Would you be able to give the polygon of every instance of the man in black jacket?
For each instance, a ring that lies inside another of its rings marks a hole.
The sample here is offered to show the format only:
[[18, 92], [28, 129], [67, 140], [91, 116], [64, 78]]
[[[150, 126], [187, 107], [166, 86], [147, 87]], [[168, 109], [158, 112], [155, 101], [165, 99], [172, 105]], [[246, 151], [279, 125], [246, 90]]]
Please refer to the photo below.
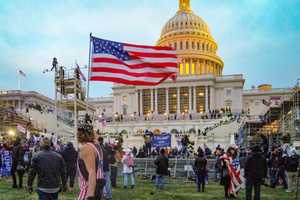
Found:
[[254, 200], [260, 200], [260, 188], [264, 178], [266, 177], [267, 173], [267, 162], [261, 151], [260, 146], [256, 145], [257, 146], [251, 147], [252, 151], [251, 155], [247, 157], [245, 165], [245, 169], [246, 187], [246, 200], [252, 200], [252, 188], [254, 188]]
[[51, 142], [48, 138], [44, 138], [42, 142], [42, 151], [37, 153], [33, 158], [31, 167], [28, 178], [28, 189], [31, 194], [33, 190], [32, 185], [36, 175], [38, 175], [37, 186], [37, 192], [40, 200], [58, 200], [58, 194], [61, 189], [64, 191], [66, 190], [66, 174], [65, 169], [66, 167], [62, 156], [55, 152], [50, 150]]
[[299, 156], [297, 153], [296, 149], [292, 147], [290, 147], [290, 152], [289, 150], [288, 156], [285, 161], [285, 164], [288, 177], [288, 190], [285, 192], [296, 192], [297, 188], [297, 174], [299, 163]]
[[204, 158], [204, 153], [201, 148], [199, 149], [198, 150], [198, 155], [195, 160], [193, 168], [196, 176], [197, 192], [201, 192], [200, 191], [204, 192], [205, 188], [205, 178], [207, 175], [207, 171], [206, 167], [207, 165], [207, 161], [205, 157]]
[[165, 150], [163, 149], [160, 150], [160, 154], [157, 158], [154, 163], [156, 166], [156, 180], [155, 184], [158, 189], [163, 189], [164, 187], [164, 176], [168, 176], [169, 174], [168, 168], [169, 166], [168, 158], [165, 155]]
[[99, 137], [98, 139], [101, 149], [103, 153], [103, 166], [104, 178], [106, 181], [103, 191], [103, 197], [106, 199], [112, 199], [112, 194], [110, 174], [110, 167], [109, 167], [111, 163], [110, 162], [110, 156], [108, 147], [104, 145], [104, 141], [103, 137]]
[[66, 177], [67, 181], [69, 178], [69, 187], [70, 191], [72, 191], [74, 186], [74, 182], [76, 174], [77, 161], [78, 153], [75, 149], [72, 143], [70, 141], [61, 153], [62, 156], [65, 162], [66, 166]]
[[[12, 166], [11, 171], [13, 182], [13, 188], [18, 188], [16, 187], [22, 188], [23, 182], [23, 176], [25, 172], [24, 163], [23, 156], [24, 158], [24, 152], [20, 139], [17, 139], [14, 144], [12, 151]], [[19, 180], [19, 185], [17, 185], [16, 174], [17, 173]]]

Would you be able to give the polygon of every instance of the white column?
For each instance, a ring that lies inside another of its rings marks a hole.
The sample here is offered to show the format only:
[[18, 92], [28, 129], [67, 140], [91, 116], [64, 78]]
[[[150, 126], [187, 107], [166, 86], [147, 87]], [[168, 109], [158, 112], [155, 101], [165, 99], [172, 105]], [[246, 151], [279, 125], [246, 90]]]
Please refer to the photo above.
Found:
[[140, 115], [143, 116], [143, 91], [141, 88], [140, 93]]
[[178, 86], [177, 91], [177, 114], [180, 114], [180, 89]]
[[193, 87], [189, 86], [189, 113], [192, 113], [192, 108], [193, 110], [192, 105], [192, 88]]
[[212, 87], [210, 87], [210, 109], [215, 109], [215, 106], [214, 95], [215, 97], [214, 92], [214, 88]]
[[153, 106], [153, 89], [150, 89], [151, 101], [151, 113], [154, 109]]
[[194, 93], [193, 98], [193, 102], [194, 100], [193, 107], [193, 112], [196, 113], [197, 113], [196, 100], [197, 95], [196, 92], [196, 86], [193, 86], [193, 95]]
[[158, 94], [157, 88], [154, 89], [155, 95], [155, 106], [154, 110], [155, 114], [158, 114], [158, 97], [157, 92]]
[[165, 89], [166, 97], [166, 111], [165, 111], [168, 115], [169, 113], [169, 89], [167, 88]]
[[205, 86], [205, 112], [209, 112], [208, 103], [208, 86]]

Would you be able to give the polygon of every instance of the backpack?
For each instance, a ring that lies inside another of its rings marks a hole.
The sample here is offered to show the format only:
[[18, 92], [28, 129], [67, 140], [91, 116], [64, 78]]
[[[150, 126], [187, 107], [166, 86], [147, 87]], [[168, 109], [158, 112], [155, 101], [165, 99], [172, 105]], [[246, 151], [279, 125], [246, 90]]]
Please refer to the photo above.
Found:
[[195, 169], [196, 167], [196, 172], [199, 173], [205, 173], [206, 171], [206, 160], [203, 158], [198, 158], [196, 162]]
[[299, 157], [298, 155], [294, 155], [292, 156], [287, 158], [287, 171], [296, 172], [299, 164]]

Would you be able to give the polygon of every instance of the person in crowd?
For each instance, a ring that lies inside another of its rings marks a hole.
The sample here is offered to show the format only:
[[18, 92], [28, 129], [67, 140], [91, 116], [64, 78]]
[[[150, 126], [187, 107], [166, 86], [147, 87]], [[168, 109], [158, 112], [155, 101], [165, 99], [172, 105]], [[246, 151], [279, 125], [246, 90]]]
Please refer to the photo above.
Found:
[[0, 149], [0, 158], [1, 162], [0, 169], [0, 177], [2, 177], [6, 178], [11, 176], [12, 161], [12, 157], [10, 149], [8, 144], [6, 143], [4, 143]]
[[80, 192], [78, 200], [101, 200], [102, 198], [105, 182], [103, 170], [103, 153], [98, 145], [95, 144], [95, 133], [92, 126], [89, 121], [87, 116], [85, 122], [79, 125], [77, 133], [77, 140], [80, 145], [78, 161], [79, 181], [80, 188]]
[[25, 169], [25, 172], [28, 173], [30, 168], [32, 156], [32, 151], [30, 149], [30, 145], [28, 144], [24, 144], [23, 148], [24, 150], [24, 156], [23, 160]]
[[109, 168], [110, 162], [109, 157], [110, 157], [108, 149], [104, 146], [104, 142], [103, 137], [100, 137], [98, 138], [99, 144], [103, 153], [103, 168], [104, 178], [106, 182], [104, 188], [103, 193], [103, 197], [106, 199], [112, 199], [112, 193], [110, 177], [110, 166]]
[[143, 148], [140, 148], [136, 157], [139, 158], [145, 158], [146, 156], [144, 151]]
[[227, 150], [226, 154], [225, 154], [220, 158], [221, 160], [221, 184], [224, 185], [225, 199], [233, 198], [236, 197], [238, 192], [241, 188], [243, 183], [242, 178], [239, 172], [240, 171], [236, 171], [232, 163], [233, 157], [236, 151], [234, 147], [229, 147]]
[[181, 141], [182, 148], [181, 150], [181, 154], [184, 158], [185, 157], [188, 155], [188, 148], [187, 150], [188, 146], [189, 142], [190, 144], [188, 136], [186, 135], [185, 134]]
[[238, 148], [236, 145], [234, 148], [234, 154], [232, 156], [232, 164], [235, 170], [235, 171], [239, 171], [240, 169], [240, 162], [238, 152]]
[[151, 155], [152, 143], [151, 144], [152, 133], [148, 131], [147, 130], [144, 136], [145, 148], [145, 150], [146, 156], [150, 156]]
[[207, 161], [205, 157], [204, 156], [204, 152], [202, 150], [198, 149], [198, 154], [195, 160], [193, 168], [196, 176], [196, 180], [197, 192], [204, 192], [205, 188], [205, 178], [207, 175], [207, 170], [206, 165], [207, 167]]
[[128, 185], [128, 179], [130, 176], [131, 182], [131, 189], [134, 189], [135, 185], [134, 168], [134, 159], [132, 153], [130, 149], [127, 149], [122, 159], [123, 168], [124, 182], [124, 189], [127, 189]]
[[216, 182], [220, 181], [221, 164], [221, 160], [220, 157], [222, 156], [221, 152], [221, 148], [219, 147], [217, 147], [215, 151], [215, 158], [216, 160], [214, 168], [215, 168], [215, 180]]
[[76, 170], [78, 154], [74, 147], [72, 142], [68, 142], [66, 146], [61, 153], [66, 165], [66, 178], [68, 182], [69, 180], [69, 190], [72, 191], [73, 191], [75, 178], [76, 174]]
[[287, 154], [283, 154], [282, 150], [281, 149], [277, 149], [279, 150], [278, 153], [278, 169], [275, 181], [275, 185], [272, 186], [275, 187], [279, 182], [279, 180], [282, 180], [283, 185], [285, 190], [288, 190], [288, 183], [287, 183], [285, 160], [287, 156]]
[[[22, 188], [23, 184], [23, 176], [25, 172], [24, 159], [24, 152], [22, 144], [20, 139], [16, 139], [16, 140], [12, 149], [12, 164], [11, 173], [13, 181], [13, 188]], [[17, 184], [17, 179], [16, 174], [17, 174], [19, 182], [19, 184]]]
[[112, 160], [111, 169], [111, 184], [113, 188], [116, 188], [117, 186], [118, 167], [118, 164], [122, 162], [122, 155], [118, 147], [117, 149], [117, 146], [114, 146], [113, 149], [112, 156], [113, 156]]
[[260, 190], [262, 182], [263, 184], [263, 179], [267, 177], [267, 163], [266, 159], [263, 155], [263, 151], [262, 153], [261, 148], [259, 145], [254, 145], [251, 149], [251, 153], [246, 159], [245, 168], [246, 188], [246, 200], [252, 200], [252, 191], [254, 187], [254, 200], [260, 200]]
[[169, 174], [168, 167], [169, 169], [169, 161], [167, 157], [165, 155], [165, 150], [163, 149], [161, 149], [159, 155], [154, 162], [154, 163], [156, 166], [156, 177], [155, 184], [158, 190], [159, 189], [163, 189], [164, 187], [165, 182], [164, 180], [164, 176], [168, 176]]
[[51, 142], [48, 138], [44, 138], [41, 145], [42, 151], [33, 156], [32, 161], [31, 167], [29, 172], [28, 179], [27, 187], [30, 193], [34, 192], [33, 191], [33, 183], [36, 176], [38, 176], [37, 187], [37, 192], [40, 200], [58, 200], [59, 190], [66, 191], [66, 179], [65, 164], [62, 156], [55, 152], [50, 149]]
[[279, 152], [277, 148], [273, 147], [272, 150], [272, 152], [270, 152], [270, 156], [268, 166], [269, 164], [269, 172], [270, 180], [270, 184], [272, 188], [275, 188], [277, 183], [276, 184], [277, 174], [279, 170], [279, 163], [280, 157]]
[[138, 152], [137, 153], [137, 149], [134, 145], [132, 152], [134, 157], [136, 157]]
[[212, 153], [211, 149], [205, 144], [204, 143], [204, 147], [205, 155], [206, 157], [210, 156]]
[[297, 153], [295, 148], [293, 147], [292, 146], [288, 153], [288, 157], [287, 157], [285, 162], [287, 174], [288, 176], [288, 188], [287, 192], [296, 192], [297, 188], [297, 172], [299, 164], [299, 156]]

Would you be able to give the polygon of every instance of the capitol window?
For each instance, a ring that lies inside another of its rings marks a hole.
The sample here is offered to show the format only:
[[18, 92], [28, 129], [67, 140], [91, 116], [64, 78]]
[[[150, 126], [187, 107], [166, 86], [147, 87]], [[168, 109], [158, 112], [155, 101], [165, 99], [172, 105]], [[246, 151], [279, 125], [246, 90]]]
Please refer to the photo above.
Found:
[[231, 96], [231, 91], [232, 93], [231, 89], [227, 89], [226, 92], [226, 96], [228, 96], [226, 97]]
[[189, 43], [190, 42], [186, 41], [186, 49], [189, 49]]
[[184, 64], [180, 64], [180, 74], [183, 75], [184, 74], [183, 65]]
[[192, 63], [191, 70], [191, 74], [195, 74], [195, 63]]
[[183, 42], [181, 40], [180, 45], [180, 50], [184, 49], [183, 48]]
[[186, 74], [189, 74], [189, 67], [190, 69], [189, 63], [186, 63], [186, 72], [185, 70]]

